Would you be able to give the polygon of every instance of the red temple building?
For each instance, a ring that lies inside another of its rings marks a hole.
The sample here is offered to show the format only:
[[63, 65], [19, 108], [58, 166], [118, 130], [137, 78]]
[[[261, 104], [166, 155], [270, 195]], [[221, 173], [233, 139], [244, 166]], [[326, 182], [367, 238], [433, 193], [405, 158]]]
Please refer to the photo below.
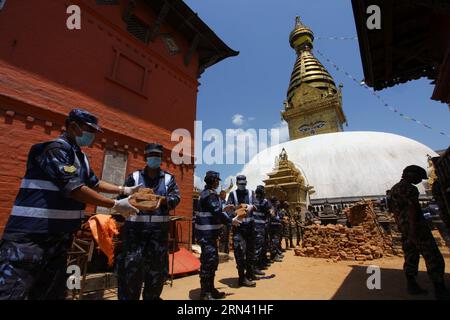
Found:
[[[143, 151], [148, 142], [160, 142], [165, 148], [163, 168], [174, 174], [181, 191], [182, 201], [176, 210], [175, 215], [192, 216], [193, 164], [175, 165], [171, 160], [171, 147], [178, 142], [171, 141], [171, 131], [180, 127], [189, 130], [193, 138], [199, 77], [205, 69], [226, 58], [239, 54], [227, 46], [183, 1], [145, 0], [138, 1], [100, 0], [73, 0], [7, 1], [0, 8], [0, 178], [0, 234], [2, 233], [25, 170], [27, 155], [31, 145], [57, 137], [65, 130], [64, 121], [68, 112], [75, 107], [87, 109], [98, 116], [104, 133], [98, 136], [93, 147], [87, 149], [91, 164], [99, 178], [121, 184], [128, 173], [145, 166]], [[72, 12], [66, 13], [71, 5], [77, 5], [81, 13], [81, 29], [69, 30], [66, 23]], [[187, 224], [183, 229], [183, 240], [187, 241], [188, 228]], [[89, 211], [99, 210], [91, 207]]]

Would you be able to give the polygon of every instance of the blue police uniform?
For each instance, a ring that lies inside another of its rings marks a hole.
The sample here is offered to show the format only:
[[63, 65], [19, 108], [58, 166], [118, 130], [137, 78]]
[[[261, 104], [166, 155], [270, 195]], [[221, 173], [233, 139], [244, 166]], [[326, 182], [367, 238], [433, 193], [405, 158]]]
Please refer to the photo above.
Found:
[[227, 214], [223, 212], [220, 198], [216, 192], [206, 186], [204, 190], [201, 192], [195, 219], [195, 225], [197, 240], [201, 247], [201, 254], [200, 258], [201, 264], [200, 272], [201, 294], [203, 296], [207, 293], [214, 293], [214, 281], [215, 273], [218, 267], [219, 261], [217, 242], [222, 230], [223, 224], [228, 224], [231, 220]]
[[[233, 226], [233, 240], [234, 252], [240, 280], [245, 276], [250, 279], [254, 278], [255, 250], [255, 231], [253, 211], [251, 209], [246, 218], [245, 216], [239, 226]], [[235, 190], [229, 194], [227, 202], [228, 204], [232, 204], [236, 206], [240, 204], [248, 204], [252, 205], [255, 198], [254, 193], [246, 189], [244, 190]]]
[[180, 201], [179, 190], [173, 175], [160, 169], [156, 177], [152, 178], [147, 175], [147, 169], [136, 171], [128, 176], [125, 182], [125, 186], [135, 186], [141, 184], [146, 188], [152, 188], [155, 194], [166, 197], [167, 204], [161, 206], [153, 212], [140, 212], [136, 215], [127, 217], [123, 231], [122, 251], [117, 259], [118, 289], [118, 300], [136, 300], [140, 299], [142, 284], [144, 283], [143, 300], [154, 300], [159, 298], [164, 286], [164, 282], [168, 276], [168, 245], [169, 223], [169, 211], [175, 208]]
[[267, 220], [270, 215], [270, 210], [271, 206], [267, 199], [260, 199], [256, 198], [253, 203], [255, 207], [253, 214], [254, 219], [255, 233], [255, 264], [258, 269], [262, 268], [267, 259], [265, 255], [266, 255], [267, 250], [265, 245], [266, 237]]
[[28, 155], [26, 172], [4, 231], [2, 242], [0, 246], [0, 299], [65, 299], [67, 252], [71, 245], [72, 239], [72, 233], [81, 227], [81, 220], [84, 216], [85, 204], [70, 198], [69, 194], [76, 189], [84, 185], [93, 188], [97, 186], [99, 181], [90, 167], [86, 156], [77, 145], [64, 134], [55, 140], [37, 144], [32, 146]]
[[281, 250], [281, 246], [282, 224], [282, 215], [279, 209], [274, 207], [274, 214], [270, 219], [270, 225], [269, 229], [270, 237], [270, 254], [272, 259], [276, 257], [278, 255], [282, 253]]
[[[229, 252], [229, 237], [231, 229], [231, 216], [228, 215], [228, 213], [224, 212], [225, 215], [229, 216], [229, 222], [224, 224], [222, 228], [222, 231], [220, 237], [220, 246], [219, 251], [228, 254]], [[220, 199], [221, 203], [222, 209], [226, 206], [226, 201]]]

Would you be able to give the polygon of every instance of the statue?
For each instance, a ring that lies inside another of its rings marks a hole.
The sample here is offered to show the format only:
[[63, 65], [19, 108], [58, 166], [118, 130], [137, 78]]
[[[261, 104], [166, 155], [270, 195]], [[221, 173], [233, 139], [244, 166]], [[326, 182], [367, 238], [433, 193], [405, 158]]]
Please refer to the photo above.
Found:
[[282, 160], [287, 161], [288, 159], [287, 153], [285, 149], [283, 148], [280, 154], [279, 159]]

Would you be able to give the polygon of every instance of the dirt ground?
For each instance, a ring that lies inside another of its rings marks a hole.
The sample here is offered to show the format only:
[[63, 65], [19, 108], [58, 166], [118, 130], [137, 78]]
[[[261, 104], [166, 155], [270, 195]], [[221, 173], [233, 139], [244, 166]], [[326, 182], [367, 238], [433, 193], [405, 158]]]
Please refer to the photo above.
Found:
[[[425, 264], [422, 257], [420, 261], [418, 281], [421, 286], [429, 291], [428, 295], [418, 296], [409, 296], [405, 290], [405, 279], [403, 271], [403, 258], [395, 256], [364, 262], [343, 261], [335, 262], [323, 259], [294, 256], [294, 250], [287, 250], [282, 262], [273, 263], [269, 269], [265, 271], [267, 276], [274, 274], [274, 278], [258, 280], [256, 288], [237, 288], [237, 272], [234, 259], [220, 263], [216, 276], [215, 284], [217, 288], [227, 293], [226, 300], [299, 300], [362, 299], [366, 300], [375, 299], [434, 299], [432, 284], [427, 276]], [[161, 297], [165, 300], [175, 300], [198, 299], [200, 292], [199, 274], [195, 274], [175, 279], [172, 287], [166, 284]], [[379, 266], [381, 271], [381, 289], [369, 290], [366, 285], [369, 275], [366, 268], [371, 265]], [[450, 251], [445, 245], [440, 248], [446, 262], [446, 283], [450, 289]], [[103, 299], [116, 299], [116, 290], [109, 290], [103, 294]]]
[[[328, 262], [324, 259], [301, 257], [295, 256], [293, 250], [288, 250], [282, 262], [275, 263], [266, 271], [266, 275], [274, 274], [275, 278], [258, 280], [256, 288], [237, 288], [237, 272], [234, 259], [220, 264], [216, 277], [216, 287], [227, 293], [226, 299], [235, 300], [247, 299], [252, 300], [266, 299], [271, 300], [298, 300], [309, 299], [318, 300], [341, 299], [433, 299], [432, 285], [427, 276], [424, 262], [421, 258], [418, 281], [425, 289], [429, 290], [429, 294], [425, 296], [414, 297], [407, 294], [404, 289], [405, 285], [404, 276], [402, 269], [403, 261], [402, 257], [393, 257], [364, 262]], [[199, 295], [199, 275], [193, 275], [174, 280], [173, 287], [165, 286], [163, 291], [162, 298], [171, 300], [198, 299]], [[369, 265], [376, 265], [380, 267], [381, 273], [381, 289], [368, 290], [366, 283], [367, 279], [370, 275], [366, 273]], [[446, 282], [450, 288], [450, 252], [445, 248], [441, 248], [446, 261]]]

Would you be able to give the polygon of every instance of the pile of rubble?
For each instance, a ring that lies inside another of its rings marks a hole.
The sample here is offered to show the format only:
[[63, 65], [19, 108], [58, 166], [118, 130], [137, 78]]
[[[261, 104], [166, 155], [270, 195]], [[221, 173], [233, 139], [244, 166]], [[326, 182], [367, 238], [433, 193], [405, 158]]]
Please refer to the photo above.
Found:
[[330, 259], [334, 261], [345, 260], [352, 260], [361, 261], [377, 259], [386, 256], [392, 256], [394, 252], [393, 250], [391, 237], [385, 233], [376, 221], [371, 202], [361, 202], [350, 208], [346, 212], [348, 220], [352, 226], [351, 228], [341, 225], [313, 225], [305, 227], [302, 247], [295, 250], [295, 254], [299, 256], [314, 257]]

